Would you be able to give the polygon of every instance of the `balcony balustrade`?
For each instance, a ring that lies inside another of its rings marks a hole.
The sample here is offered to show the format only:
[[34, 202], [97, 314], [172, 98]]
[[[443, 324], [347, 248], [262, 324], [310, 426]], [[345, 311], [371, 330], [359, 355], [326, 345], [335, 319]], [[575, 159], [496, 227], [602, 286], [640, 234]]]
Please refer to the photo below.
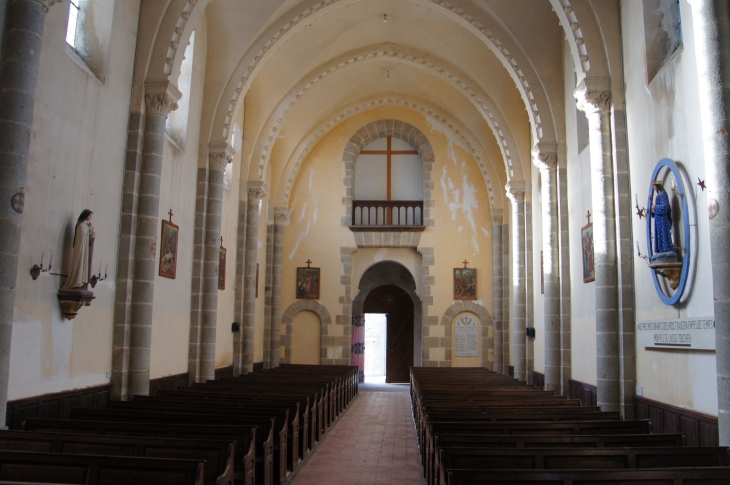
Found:
[[352, 230], [369, 230], [420, 231], [424, 230], [423, 221], [423, 201], [389, 200], [366, 200], [353, 202], [353, 211]]

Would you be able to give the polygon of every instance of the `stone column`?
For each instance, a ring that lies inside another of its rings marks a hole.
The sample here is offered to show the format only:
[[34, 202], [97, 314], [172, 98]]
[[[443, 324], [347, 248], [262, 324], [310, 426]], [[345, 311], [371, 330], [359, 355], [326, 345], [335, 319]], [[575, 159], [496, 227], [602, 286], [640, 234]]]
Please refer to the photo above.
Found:
[[704, 144], [706, 179], [708, 190], [708, 202], [717, 201], [719, 209], [716, 215], [710, 219], [710, 237], [713, 278], [714, 312], [716, 327], [716, 359], [718, 400], [719, 442], [722, 447], [730, 445], [730, 248], [728, 242], [730, 235], [730, 152], [730, 8], [726, 0], [692, 0], [692, 21], [696, 39], [698, 75]]
[[241, 349], [242, 357], [241, 374], [253, 372], [254, 336], [256, 295], [256, 268], [258, 253], [258, 230], [260, 214], [260, 202], [266, 194], [267, 187], [262, 181], [250, 181], [247, 185], [247, 206], [245, 250], [244, 297], [244, 319], [241, 331], [242, 344]]
[[502, 374], [509, 375], [510, 355], [509, 335], [510, 327], [510, 272], [509, 249], [510, 238], [509, 237], [509, 224], [503, 222], [502, 229], [502, 363]]
[[494, 372], [503, 373], [502, 327], [502, 320], [503, 314], [502, 307], [503, 303], [502, 247], [502, 233], [503, 209], [492, 209], [491, 214], [492, 223], [493, 265], [493, 298], [494, 330]]
[[11, 336], [14, 310], [15, 291], [22, 218], [28, 159], [32, 130], [32, 119], [46, 12], [57, 0], [14, 0], [9, 7], [6, 47], [2, 64], [2, 78], [0, 82], [0, 131], [3, 135], [0, 144], [0, 223], [0, 295], [0, 427], [4, 427], [5, 422], [9, 372]]
[[544, 319], [545, 363], [545, 390], [561, 393], [560, 314], [559, 261], [559, 237], [557, 174], [557, 144], [537, 144], [532, 151], [534, 165], [540, 170], [541, 179], [542, 207], [544, 290]]
[[177, 108], [177, 102], [182, 95], [171, 82], [145, 83], [145, 127], [140, 182], [135, 249], [130, 338], [129, 365], [129, 395], [148, 395], [149, 389], [150, 350], [154, 294], [154, 281], [157, 273], [156, 256], [158, 232], [160, 179], [162, 166], [166, 120], [169, 113]]
[[280, 335], [281, 313], [281, 296], [282, 274], [283, 242], [283, 231], [288, 219], [289, 212], [287, 208], [274, 208], [274, 231], [272, 273], [272, 307], [271, 316], [272, 320], [271, 331], [271, 344], [270, 348], [271, 356], [271, 367], [278, 367], [280, 360]]
[[[245, 269], [245, 237], [246, 233], [247, 201], [239, 196], [237, 228], [236, 255], [236, 267], [234, 285], [234, 320], [240, 324], [244, 321], [244, 291]], [[242, 372], [242, 338], [243, 330], [241, 325], [238, 332], [233, 335], [233, 373], [235, 377], [239, 376]], [[239, 194], [247, 194], [247, 185], [245, 181], [239, 180]]]
[[232, 161], [234, 152], [232, 147], [226, 143], [211, 143], [209, 147], [209, 160], [208, 185], [206, 207], [205, 248], [205, 255], [203, 271], [203, 292], [201, 309], [202, 313], [200, 335], [200, 360], [198, 382], [215, 379], [215, 354], [218, 300], [218, 274], [220, 258], [222, 211], [222, 203], [224, 187], [224, 171], [227, 165]]
[[521, 381], [526, 381], [526, 355], [525, 314], [526, 309], [525, 266], [525, 217], [524, 213], [525, 195], [525, 183], [521, 181], [511, 181], [506, 185], [507, 195], [512, 203], [512, 280], [514, 306], [512, 336], [512, 348], [514, 363], [514, 378]]
[[605, 411], [620, 412], [620, 404], [617, 297], [617, 273], [616, 224], [610, 116], [611, 98], [611, 86], [610, 79], [590, 79], [586, 78], [575, 90], [578, 108], [586, 114], [589, 124], [594, 250], [595, 263], [597, 386], [597, 404]]
[[[534, 327], [534, 271], [532, 210], [532, 200], [526, 200], [525, 205], [525, 227], [526, 239], [525, 243], [526, 259], [526, 327]], [[534, 383], [534, 339], [530, 338], [526, 338], [527, 379], [527, 383], [531, 385]]]
[[[572, 320], [571, 305], [570, 253], [570, 237], [569, 224], [567, 175], [566, 160], [561, 156], [558, 168], [558, 209], [560, 226], [559, 230], [560, 266], [559, 280], [560, 296], [560, 317], [561, 325], [560, 342], [561, 364], [561, 377], [562, 395], [570, 396], [570, 381], [572, 377], [572, 359], [571, 324]], [[631, 265], [631, 260], [627, 264]]]

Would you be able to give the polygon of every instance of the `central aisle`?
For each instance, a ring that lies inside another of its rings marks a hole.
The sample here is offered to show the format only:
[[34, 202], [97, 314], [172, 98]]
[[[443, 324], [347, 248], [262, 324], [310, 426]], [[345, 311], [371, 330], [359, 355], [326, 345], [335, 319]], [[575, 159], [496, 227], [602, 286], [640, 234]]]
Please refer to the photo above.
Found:
[[385, 484], [422, 485], [421, 471], [418, 454], [416, 436], [411, 414], [409, 389], [407, 385], [366, 385], [359, 386], [359, 394], [347, 411], [329, 432], [321, 444], [295, 478], [293, 485], [359, 485], [380, 483]]

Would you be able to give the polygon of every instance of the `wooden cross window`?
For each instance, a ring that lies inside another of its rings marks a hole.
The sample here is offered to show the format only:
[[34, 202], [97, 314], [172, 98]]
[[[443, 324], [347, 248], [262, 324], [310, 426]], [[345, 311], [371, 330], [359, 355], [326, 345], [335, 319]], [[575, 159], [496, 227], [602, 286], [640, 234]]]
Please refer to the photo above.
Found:
[[385, 137], [374, 141], [364, 147], [361, 151], [355, 165], [355, 200], [422, 200], [422, 162], [416, 150], [408, 143], [398, 138]]

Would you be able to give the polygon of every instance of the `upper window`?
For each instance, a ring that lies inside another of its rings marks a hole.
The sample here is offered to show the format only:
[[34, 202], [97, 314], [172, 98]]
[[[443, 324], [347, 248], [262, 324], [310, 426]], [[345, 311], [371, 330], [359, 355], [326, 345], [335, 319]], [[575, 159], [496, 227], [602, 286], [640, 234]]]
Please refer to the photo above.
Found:
[[646, 48], [647, 78], [651, 82], [664, 65], [672, 58], [682, 44], [682, 30], [679, 0], [643, 0], [643, 7], [644, 27]]
[[384, 137], [374, 141], [362, 148], [355, 164], [355, 190], [354, 199], [359, 200], [423, 200], [423, 165], [420, 157], [414, 147], [399, 138]]
[[87, 68], [100, 80], [104, 83], [107, 71], [115, 0], [69, 0], [68, 22], [66, 32], [66, 42], [72, 49], [72, 57], [78, 56]]

